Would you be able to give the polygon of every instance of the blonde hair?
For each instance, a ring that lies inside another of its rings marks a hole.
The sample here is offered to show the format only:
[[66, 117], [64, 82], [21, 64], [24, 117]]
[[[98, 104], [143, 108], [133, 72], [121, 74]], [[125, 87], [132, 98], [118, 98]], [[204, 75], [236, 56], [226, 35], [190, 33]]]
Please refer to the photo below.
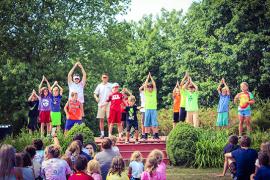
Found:
[[70, 154], [69, 153], [71, 154], [69, 155], [79, 156], [80, 152], [81, 151], [80, 146], [78, 141], [73, 141], [69, 146], [66, 151], [66, 153]]
[[131, 95], [130, 97], [129, 95], [128, 101], [135, 102], [136, 102], [136, 100], [135, 96]]
[[108, 175], [113, 174], [111, 175], [117, 174], [121, 177], [123, 171], [124, 173], [125, 169], [125, 165], [124, 161], [121, 157], [117, 156], [115, 157], [114, 157], [112, 161], [110, 171], [109, 169]]
[[136, 161], [141, 162], [142, 160], [142, 155], [140, 151], [134, 151], [131, 156], [130, 161]]
[[89, 161], [87, 165], [87, 172], [91, 174], [94, 173], [96, 173], [101, 174], [100, 165], [98, 161], [94, 159], [90, 161]]
[[243, 85], [242, 84], [247, 86], [248, 88], [249, 86], [247, 82], [243, 82], [239, 85]]
[[79, 95], [78, 94], [77, 92], [71, 92], [71, 97], [74, 97], [75, 94]]
[[164, 154], [163, 156], [163, 152], [157, 149], [155, 149], [151, 151], [149, 155], [149, 157], [153, 157], [156, 158], [156, 159], [159, 165], [161, 162], [162, 162]]

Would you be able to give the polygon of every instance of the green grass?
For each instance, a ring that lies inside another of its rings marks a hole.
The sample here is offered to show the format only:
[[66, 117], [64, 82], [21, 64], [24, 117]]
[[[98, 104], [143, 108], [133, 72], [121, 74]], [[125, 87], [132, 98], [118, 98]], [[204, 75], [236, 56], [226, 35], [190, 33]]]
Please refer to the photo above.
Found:
[[228, 174], [224, 177], [217, 177], [218, 174], [222, 173], [222, 169], [213, 168], [203, 169], [198, 169], [188, 168], [178, 167], [168, 166], [167, 169], [167, 180], [210, 180], [214, 179], [227, 180], [231, 180], [231, 178], [229, 174], [227, 173]]

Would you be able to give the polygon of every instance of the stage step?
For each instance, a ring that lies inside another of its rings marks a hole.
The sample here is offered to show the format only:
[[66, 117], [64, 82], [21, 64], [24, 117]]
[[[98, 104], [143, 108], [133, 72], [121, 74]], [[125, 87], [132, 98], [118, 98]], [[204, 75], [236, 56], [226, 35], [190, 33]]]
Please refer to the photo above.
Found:
[[[147, 142], [140, 141], [140, 143], [139, 144], [135, 144], [135, 140], [133, 139], [131, 139], [129, 144], [125, 144], [125, 142], [123, 138], [122, 140], [117, 142], [117, 144], [116, 144], [120, 151], [120, 153], [127, 165], [129, 162], [129, 158], [130, 160], [131, 154], [135, 151], [140, 151], [142, 154], [144, 161], [145, 161], [148, 155], [152, 150], [157, 149], [161, 150], [163, 152], [164, 156], [164, 162], [169, 165], [169, 161], [166, 150], [166, 136], [162, 136], [161, 138], [160, 136], [160, 140], [148, 139]], [[95, 138], [95, 140], [96, 144], [101, 145], [102, 139], [98, 138]]]

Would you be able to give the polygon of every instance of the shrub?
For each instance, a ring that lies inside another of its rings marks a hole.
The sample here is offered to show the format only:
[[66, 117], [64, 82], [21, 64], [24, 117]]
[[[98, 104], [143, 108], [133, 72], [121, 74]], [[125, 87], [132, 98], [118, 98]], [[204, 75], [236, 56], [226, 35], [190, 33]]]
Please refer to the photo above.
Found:
[[170, 133], [167, 140], [166, 147], [166, 148], [169, 158], [173, 165], [180, 165], [189, 166], [194, 164], [196, 149], [196, 143], [198, 140], [199, 133], [199, 129], [189, 125], [190, 124], [183, 123], [181, 122], [177, 124], [177, 125]]
[[173, 125], [173, 113], [172, 109], [168, 110], [164, 109], [162, 109], [158, 111], [158, 117], [159, 129], [160, 135], [165, 135], [165, 136], [169, 134], [172, 129]]

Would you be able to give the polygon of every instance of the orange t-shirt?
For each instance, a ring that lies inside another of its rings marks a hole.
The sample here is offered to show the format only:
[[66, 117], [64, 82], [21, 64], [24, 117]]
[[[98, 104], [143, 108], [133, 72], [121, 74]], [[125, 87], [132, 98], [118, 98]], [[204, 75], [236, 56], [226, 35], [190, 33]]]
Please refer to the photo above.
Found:
[[68, 108], [69, 119], [72, 120], [81, 120], [81, 103], [78, 101], [74, 101], [70, 100], [68, 104], [67, 110]]
[[181, 97], [179, 92], [179, 94], [173, 93], [174, 100], [173, 105], [173, 111], [175, 112], [179, 112], [180, 108]]

